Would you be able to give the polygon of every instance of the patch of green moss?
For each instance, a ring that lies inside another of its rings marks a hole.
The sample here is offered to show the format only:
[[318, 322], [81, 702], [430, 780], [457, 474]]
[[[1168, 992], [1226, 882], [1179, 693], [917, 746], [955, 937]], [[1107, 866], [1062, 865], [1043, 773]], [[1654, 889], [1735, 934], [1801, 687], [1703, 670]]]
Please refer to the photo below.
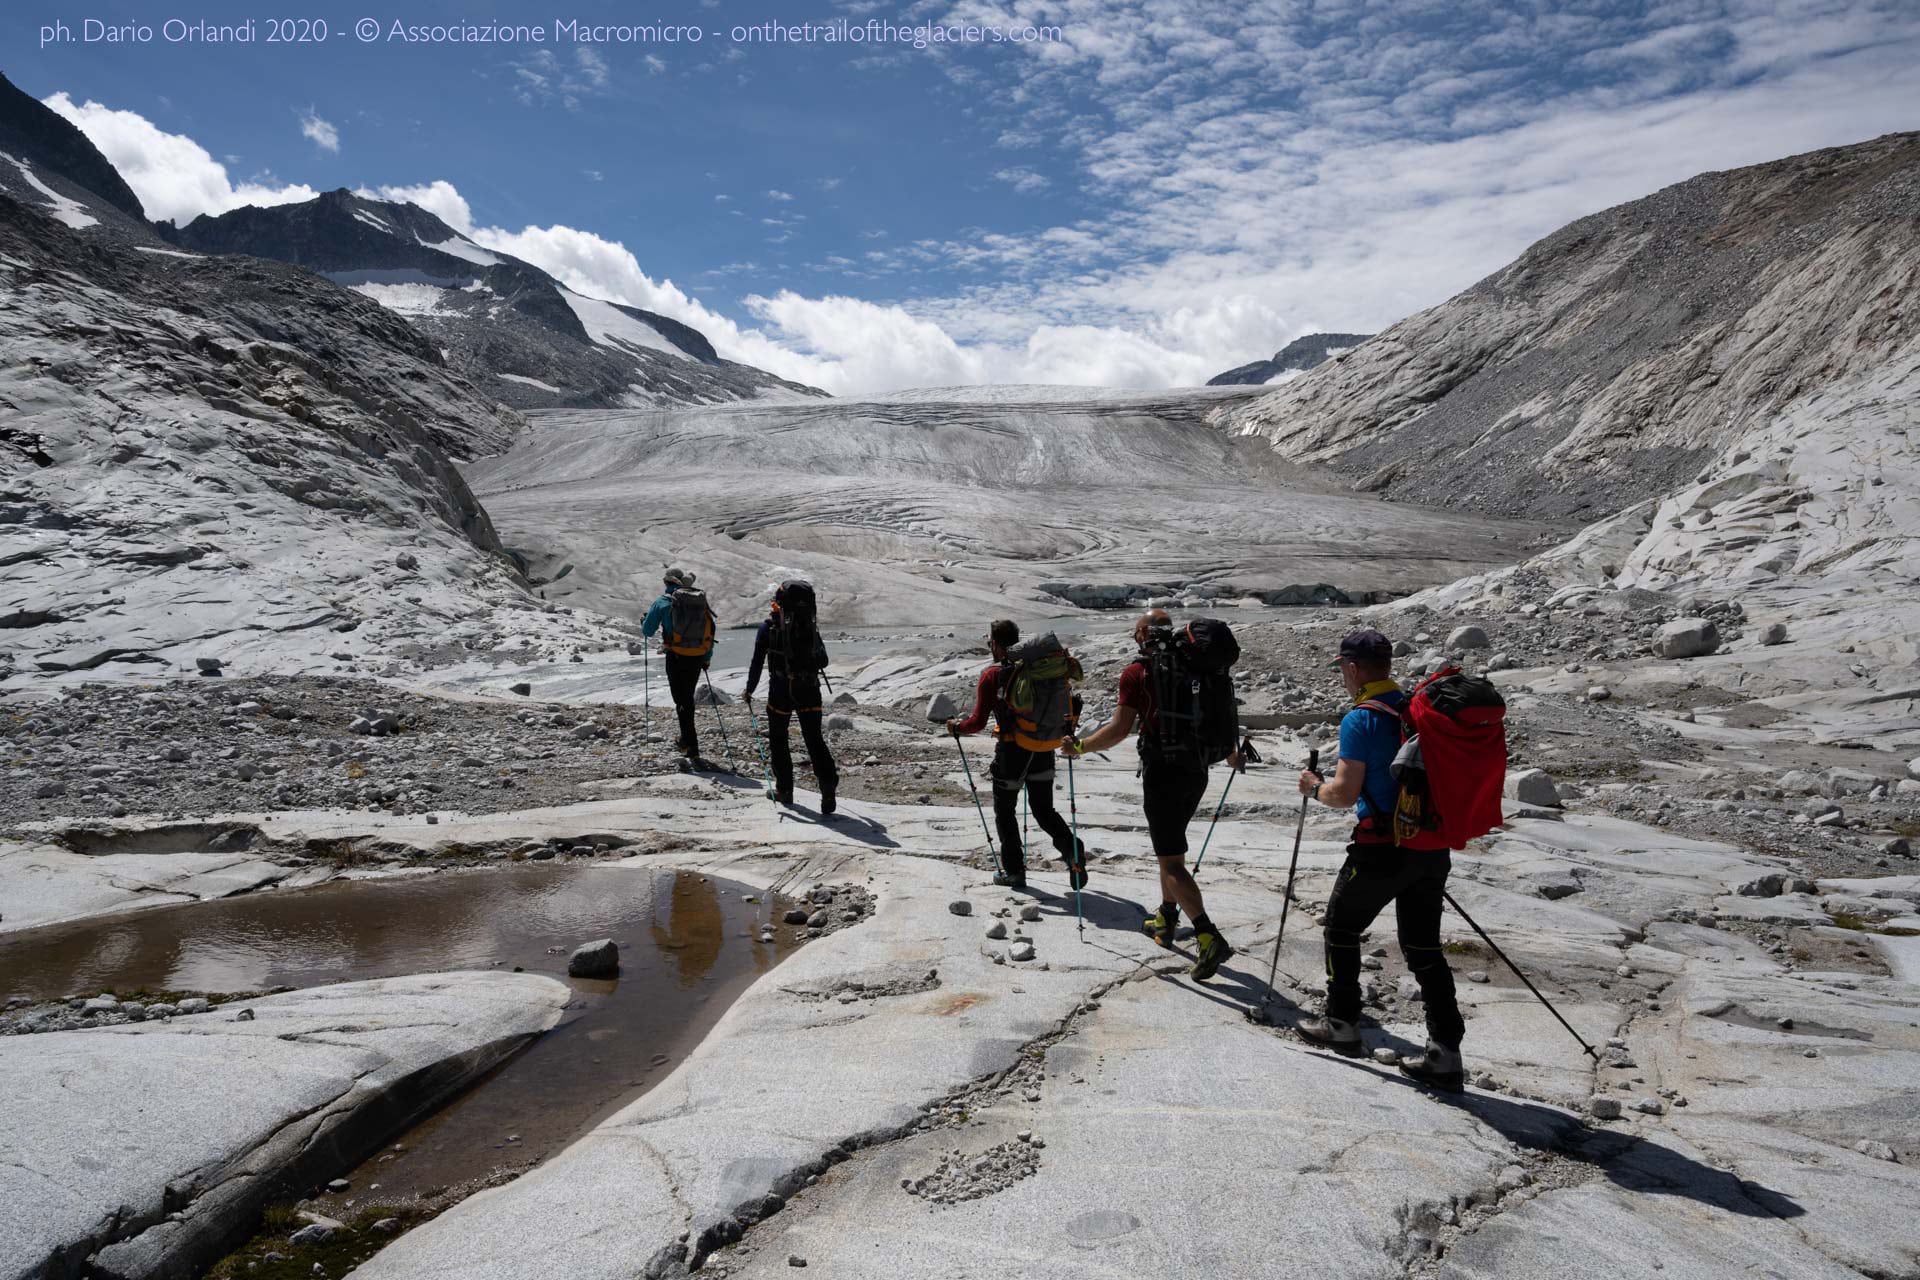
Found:
[[[292, 1204], [274, 1204], [262, 1211], [258, 1232], [245, 1245], [218, 1261], [206, 1274], [207, 1280], [312, 1280], [317, 1263], [327, 1276], [338, 1277], [363, 1263], [393, 1238], [433, 1216], [429, 1213], [393, 1205], [370, 1205], [346, 1222], [347, 1229], [324, 1243], [292, 1244], [291, 1236], [306, 1225]], [[394, 1226], [385, 1231], [375, 1231], [374, 1223], [394, 1219]]]

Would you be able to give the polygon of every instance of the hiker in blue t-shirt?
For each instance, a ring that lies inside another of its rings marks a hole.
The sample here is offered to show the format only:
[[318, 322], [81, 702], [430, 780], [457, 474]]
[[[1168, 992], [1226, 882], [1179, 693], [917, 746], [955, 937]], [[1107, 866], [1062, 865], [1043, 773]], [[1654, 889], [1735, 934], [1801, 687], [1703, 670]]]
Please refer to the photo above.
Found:
[[1390, 769], [1403, 741], [1402, 719], [1411, 697], [1391, 678], [1392, 643], [1378, 631], [1361, 629], [1341, 642], [1337, 664], [1354, 705], [1341, 720], [1339, 759], [1331, 780], [1303, 770], [1299, 791], [1335, 808], [1355, 807], [1357, 821], [1323, 921], [1328, 991], [1325, 1016], [1297, 1022], [1294, 1030], [1309, 1042], [1354, 1056], [1363, 1050], [1358, 1028], [1361, 1009], [1361, 937], [1388, 903], [1395, 903], [1399, 942], [1409, 970], [1421, 986], [1429, 1035], [1426, 1054], [1401, 1061], [1403, 1075], [1452, 1092], [1464, 1087], [1464, 1072], [1459, 1050], [1464, 1031], [1451, 971], [1441, 948], [1440, 921], [1451, 854], [1444, 848], [1408, 848], [1395, 842], [1394, 821], [1398, 785]]

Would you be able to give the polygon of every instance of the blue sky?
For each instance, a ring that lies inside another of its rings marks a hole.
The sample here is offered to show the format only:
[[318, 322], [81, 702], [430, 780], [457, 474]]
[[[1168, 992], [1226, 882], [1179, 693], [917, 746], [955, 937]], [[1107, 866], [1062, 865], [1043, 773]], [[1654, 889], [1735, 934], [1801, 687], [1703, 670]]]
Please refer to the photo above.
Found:
[[[1920, 4], [1801, 0], [1549, 5], [1088, 0], [820, 0], [809, 8], [701, 0], [560, 5], [581, 22], [695, 24], [701, 43], [558, 43], [550, 7], [503, 0], [494, 8], [427, 0], [297, 6], [333, 28], [324, 46], [74, 43], [37, 44], [41, 25], [161, 20], [152, 3], [102, 0], [87, 7], [17, 0], [6, 18], [9, 77], [78, 121], [128, 174], [153, 214], [182, 216], [339, 186], [408, 192], [485, 242], [532, 259], [583, 290], [671, 313], [707, 331], [724, 353], [840, 392], [950, 382], [1039, 381], [1164, 385], [1196, 382], [1313, 329], [1374, 330], [1465, 287], [1562, 222], [1695, 174], [1920, 126]], [[744, 43], [731, 33], [778, 10], [782, 19], [1058, 27], [1058, 40], [928, 48]], [[392, 44], [383, 32], [396, 18], [412, 24], [474, 20], [548, 25], [546, 45]], [[208, 0], [193, 15], [234, 22], [259, 8]], [[381, 23], [382, 39], [363, 45], [350, 31], [362, 16]]]

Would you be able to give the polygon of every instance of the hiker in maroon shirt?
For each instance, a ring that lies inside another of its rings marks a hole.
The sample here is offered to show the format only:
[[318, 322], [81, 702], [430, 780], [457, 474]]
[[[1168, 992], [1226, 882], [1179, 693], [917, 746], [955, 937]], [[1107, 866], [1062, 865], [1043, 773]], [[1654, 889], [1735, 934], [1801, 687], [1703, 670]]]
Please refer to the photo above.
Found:
[[[1206, 764], [1160, 758], [1154, 746], [1155, 711], [1148, 662], [1149, 645], [1163, 642], [1172, 625], [1169, 615], [1158, 608], [1138, 617], [1132, 634], [1142, 654], [1120, 674], [1117, 709], [1109, 722], [1083, 739], [1066, 743], [1060, 750], [1077, 755], [1111, 749], [1139, 729], [1143, 809], [1159, 873], [1162, 901], [1159, 911], [1145, 922], [1145, 929], [1162, 947], [1173, 945], [1180, 911], [1185, 910], [1193, 922], [1197, 959], [1190, 972], [1196, 979], [1209, 979], [1234, 952], [1207, 913], [1202, 895], [1184, 860], [1189, 849], [1186, 832], [1209, 782]], [[1241, 766], [1237, 753], [1227, 761], [1232, 769]]]
[[996, 745], [990, 770], [995, 821], [1001, 849], [1001, 868], [994, 883], [1019, 890], [1026, 887], [1025, 851], [1017, 815], [1019, 794], [1024, 786], [1032, 818], [1050, 838], [1069, 868], [1070, 881], [1076, 889], [1085, 885], [1084, 853], [1076, 853], [1071, 827], [1054, 806], [1054, 756], [1050, 750], [1035, 750], [1021, 744], [1013, 712], [1007, 701], [1007, 686], [1013, 671], [1008, 652], [1019, 642], [1019, 626], [1009, 619], [992, 622], [987, 643], [994, 661], [978, 677], [975, 706], [967, 718], [947, 720], [947, 731], [957, 736], [979, 733], [992, 718]]

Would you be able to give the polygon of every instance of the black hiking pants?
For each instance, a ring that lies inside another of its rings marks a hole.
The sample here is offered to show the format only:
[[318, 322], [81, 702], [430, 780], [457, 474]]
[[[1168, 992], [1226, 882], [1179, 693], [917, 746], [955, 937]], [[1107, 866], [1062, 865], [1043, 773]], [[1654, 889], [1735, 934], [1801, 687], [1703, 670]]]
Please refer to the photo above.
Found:
[[1453, 977], [1441, 947], [1440, 922], [1451, 855], [1445, 851], [1407, 850], [1395, 845], [1350, 844], [1324, 918], [1324, 948], [1328, 987], [1327, 1016], [1356, 1023], [1361, 1015], [1361, 936], [1390, 901], [1395, 905], [1399, 944], [1409, 969], [1421, 987], [1429, 1037], [1444, 1047], [1458, 1049], [1464, 1034], [1464, 1023], [1458, 1008]]
[[791, 713], [777, 710], [769, 703], [767, 713], [771, 765], [778, 794], [790, 795], [793, 788], [793, 767], [789, 738], [789, 724], [795, 713], [798, 717], [802, 736], [818, 787], [823, 796], [833, 794], [837, 788], [837, 769], [822, 730], [823, 712], [817, 709]]
[[1198, 809], [1208, 784], [1207, 766], [1143, 759], [1141, 778], [1144, 815], [1147, 823], [1152, 850], [1157, 858], [1184, 858], [1190, 848], [1186, 830]]
[[706, 667], [706, 658], [668, 652], [665, 656], [665, 667], [672, 699], [678, 719], [679, 731], [678, 745], [691, 756], [698, 756], [698, 744], [695, 720], [697, 684]]
[[1018, 813], [1020, 792], [1025, 788], [1030, 816], [1052, 840], [1055, 850], [1070, 860], [1074, 846], [1071, 824], [1057, 812], [1054, 801], [1055, 766], [1053, 752], [1033, 752], [1007, 739], [997, 742], [989, 773], [992, 782], [995, 823], [999, 839], [1003, 869], [1015, 880], [1025, 877], [1025, 851]]

